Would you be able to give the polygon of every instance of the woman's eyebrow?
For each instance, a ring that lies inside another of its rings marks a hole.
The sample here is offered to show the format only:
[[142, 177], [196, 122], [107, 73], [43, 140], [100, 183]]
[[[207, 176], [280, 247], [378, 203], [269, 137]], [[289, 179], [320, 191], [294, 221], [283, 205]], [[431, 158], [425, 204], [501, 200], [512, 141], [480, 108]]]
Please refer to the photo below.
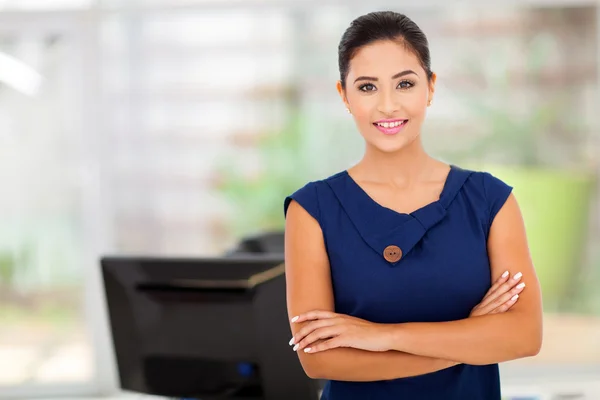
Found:
[[[406, 70], [399, 73], [398, 73], [391, 77], [392, 80], [399, 78], [406, 75], [413, 74], [418, 75], [417, 73], [411, 70]], [[363, 76], [359, 76], [354, 82], [355, 83], [362, 80], [374, 81], [378, 81], [378, 78], [374, 77]]]

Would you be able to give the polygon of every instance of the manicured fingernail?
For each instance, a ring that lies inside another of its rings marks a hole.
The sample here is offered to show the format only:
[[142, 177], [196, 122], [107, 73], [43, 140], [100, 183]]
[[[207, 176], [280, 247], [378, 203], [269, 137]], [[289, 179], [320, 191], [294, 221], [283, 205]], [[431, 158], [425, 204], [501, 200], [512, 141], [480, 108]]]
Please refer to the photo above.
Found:
[[293, 347], [293, 351], [297, 351], [298, 347], [299, 349], [299, 344], [297, 344]]
[[519, 295], [518, 294], [514, 296], [511, 298], [511, 301], [516, 301], [518, 299]]
[[304, 352], [310, 352], [311, 350], [311, 348], [306, 348], [305, 347]]
[[523, 282], [516, 286], [517, 289], [521, 289], [525, 287], [525, 283]]
[[522, 277], [522, 273], [520, 272], [518, 273], [514, 276], [515, 281], [516, 280], [517, 280], [521, 278]]
[[292, 318], [291, 321], [292, 323], [296, 322], [299, 318], [299, 316], [296, 316]]
[[509, 271], [507, 271], [503, 273], [502, 278], [505, 278], [509, 275]]
[[293, 343], [294, 345], [294, 338], [292, 337], [292, 338], [289, 342], [290, 347]]

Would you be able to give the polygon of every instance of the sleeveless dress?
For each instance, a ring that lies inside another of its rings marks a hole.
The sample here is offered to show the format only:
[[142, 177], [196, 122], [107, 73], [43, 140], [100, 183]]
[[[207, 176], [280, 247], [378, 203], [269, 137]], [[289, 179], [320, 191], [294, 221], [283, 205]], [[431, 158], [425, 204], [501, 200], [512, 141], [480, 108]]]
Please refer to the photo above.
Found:
[[[310, 182], [284, 200], [284, 216], [293, 198], [320, 224], [330, 264], [336, 312], [378, 323], [440, 322], [467, 318], [473, 308], [481, 301], [491, 284], [491, 274], [487, 250], [487, 239], [492, 221], [511, 193], [512, 187], [487, 172], [471, 171], [452, 165], [438, 200], [409, 213], [399, 213], [376, 202], [344, 171], [322, 180]], [[321, 400], [500, 400], [501, 394], [498, 364], [480, 366], [461, 364], [440, 371], [412, 377], [370, 382], [327, 381]]]

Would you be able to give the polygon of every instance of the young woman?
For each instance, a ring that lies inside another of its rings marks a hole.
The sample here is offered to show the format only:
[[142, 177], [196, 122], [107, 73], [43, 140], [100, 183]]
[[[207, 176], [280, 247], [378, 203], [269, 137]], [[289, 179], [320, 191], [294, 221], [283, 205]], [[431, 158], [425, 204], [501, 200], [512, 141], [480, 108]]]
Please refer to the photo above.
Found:
[[431, 70], [428, 42], [420, 28], [406, 16], [392, 12], [375, 12], [357, 18], [345, 32], [339, 45], [340, 80], [336, 87], [367, 146], [361, 162], [324, 180], [311, 182], [285, 199], [285, 251], [288, 307], [293, 335], [290, 342], [308, 376], [328, 380], [322, 398], [329, 400], [376, 399], [495, 400], [501, 398], [498, 363], [538, 354], [542, 340], [542, 315], [540, 287], [530, 258], [522, 216], [510, 186], [486, 172], [470, 171], [432, 159], [422, 147], [421, 126], [434, 95], [436, 76]]

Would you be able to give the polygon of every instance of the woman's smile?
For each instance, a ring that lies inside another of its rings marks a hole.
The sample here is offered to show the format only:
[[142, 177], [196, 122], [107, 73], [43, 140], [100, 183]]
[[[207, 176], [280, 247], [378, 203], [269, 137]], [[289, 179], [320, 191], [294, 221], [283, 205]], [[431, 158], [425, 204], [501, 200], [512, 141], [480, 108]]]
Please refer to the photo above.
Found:
[[374, 122], [373, 124], [376, 128], [382, 132], [387, 135], [394, 135], [402, 131], [409, 121], [408, 119], [393, 119], [391, 120], [382, 120]]

